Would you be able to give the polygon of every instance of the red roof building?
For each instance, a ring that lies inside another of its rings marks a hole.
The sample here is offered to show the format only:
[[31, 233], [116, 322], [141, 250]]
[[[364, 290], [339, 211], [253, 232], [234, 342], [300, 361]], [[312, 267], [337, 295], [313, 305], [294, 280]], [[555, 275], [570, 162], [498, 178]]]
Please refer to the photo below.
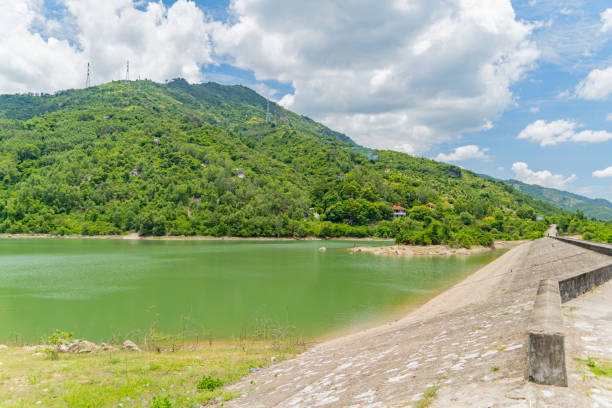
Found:
[[405, 217], [406, 215], [406, 209], [403, 207], [396, 205], [395, 205], [392, 207], [393, 211], [393, 217], [394, 219], [397, 218]]

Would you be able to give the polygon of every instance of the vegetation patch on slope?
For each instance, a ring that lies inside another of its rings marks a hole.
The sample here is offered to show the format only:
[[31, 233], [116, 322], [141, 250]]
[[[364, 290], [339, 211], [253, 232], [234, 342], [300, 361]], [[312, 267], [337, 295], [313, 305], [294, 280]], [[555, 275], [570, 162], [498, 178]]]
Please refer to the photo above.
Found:
[[[272, 103], [267, 100], [246, 87], [213, 84], [191, 85], [180, 79], [164, 85], [146, 81], [120, 81], [81, 90], [70, 90], [51, 95], [0, 95], [0, 233], [36, 233], [66, 235], [105, 235], [135, 233], [147, 236], [177, 235], [182, 236], [289, 237], [369, 237], [394, 238], [399, 243], [427, 245], [444, 243], [455, 246], [489, 245], [495, 240], [533, 239], [544, 235], [551, 217], [570, 214], [520, 192], [504, 182], [486, 179], [458, 167], [391, 151], [374, 151], [358, 146], [347, 137]], [[406, 216], [394, 219], [394, 206], [406, 208]]]

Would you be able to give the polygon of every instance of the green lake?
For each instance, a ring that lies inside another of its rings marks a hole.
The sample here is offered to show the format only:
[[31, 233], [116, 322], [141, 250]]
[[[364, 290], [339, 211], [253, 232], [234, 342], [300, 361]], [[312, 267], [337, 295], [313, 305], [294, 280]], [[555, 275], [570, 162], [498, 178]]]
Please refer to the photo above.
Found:
[[[295, 332], [308, 338], [320, 338], [398, 318], [489, 262], [503, 252], [495, 251], [468, 256], [403, 258], [360, 253], [352, 254], [345, 250], [354, 245], [352, 241], [165, 241], [74, 239], [0, 239], [0, 342], [37, 342], [56, 328], [74, 332], [76, 337], [96, 341], [107, 341], [129, 337], [135, 339], [154, 324], [158, 331], [175, 334], [186, 330], [188, 337], [230, 339], [252, 331], [266, 321], [294, 328]], [[317, 250], [322, 246], [328, 247], [326, 252]], [[369, 242], [357, 245], [382, 245]]]

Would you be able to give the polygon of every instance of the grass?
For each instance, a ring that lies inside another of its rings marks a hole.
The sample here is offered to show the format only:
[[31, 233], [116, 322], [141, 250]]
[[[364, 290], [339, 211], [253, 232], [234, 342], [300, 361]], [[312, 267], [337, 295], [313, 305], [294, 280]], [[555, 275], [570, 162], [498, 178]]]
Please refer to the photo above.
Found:
[[612, 365], [606, 364], [598, 364], [596, 360], [589, 356], [587, 360], [576, 358], [574, 360], [585, 364], [588, 366], [590, 371], [597, 376], [600, 376], [612, 378]]
[[497, 366], [492, 366], [491, 369], [492, 372], [496, 372], [499, 371], [500, 368]]
[[431, 387], [430, 387], [426, 390], [421, 398], [415, 403], [414, 408], [429, 408], [437, 396], [438, 391], [440, 387], [438, 386], [440, 385], [435, 385]]
[[45, 355], [34, 355], [32, 348], [16, 347], [0, 350], [0, 361], [2, 365], [2, 375], [0, 379], [0, 399], [2, 408], [40, 406], [85, 408], [94, 407], [154, 407], [159, 408], [182, 407], [197, 407], [217, 398], [225, 401], [240, 396], [236, 392], [224, 390], [221, 385], [235, 382], [248, 373], [251, 368], [264, 366], [293, 356], [302, 350], [302, 345], [288, 344], [281, 345], [266, 341], [239, 342], [183, 348], [172, 351], [155, 351], [134, 352], [114, 350], [86, 354], [58, 353], [57, 359], [50, 359]]

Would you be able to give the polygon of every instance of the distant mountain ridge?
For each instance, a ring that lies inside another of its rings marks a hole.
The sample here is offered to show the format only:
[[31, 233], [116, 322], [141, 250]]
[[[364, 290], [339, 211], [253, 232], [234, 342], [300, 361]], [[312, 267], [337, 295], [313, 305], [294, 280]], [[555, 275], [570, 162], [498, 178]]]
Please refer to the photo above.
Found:
[[528, 184], [512, 179], [505, 182], [512, 185], [520, 191], [536, 199], [541, 200], [570, 211], [581, 210], [587, 217], [607, 221], [612, 220], [612, 202], [604, 199], [591, 199], [587, 197], [565, 191], [544, 187], [537, 185]]

